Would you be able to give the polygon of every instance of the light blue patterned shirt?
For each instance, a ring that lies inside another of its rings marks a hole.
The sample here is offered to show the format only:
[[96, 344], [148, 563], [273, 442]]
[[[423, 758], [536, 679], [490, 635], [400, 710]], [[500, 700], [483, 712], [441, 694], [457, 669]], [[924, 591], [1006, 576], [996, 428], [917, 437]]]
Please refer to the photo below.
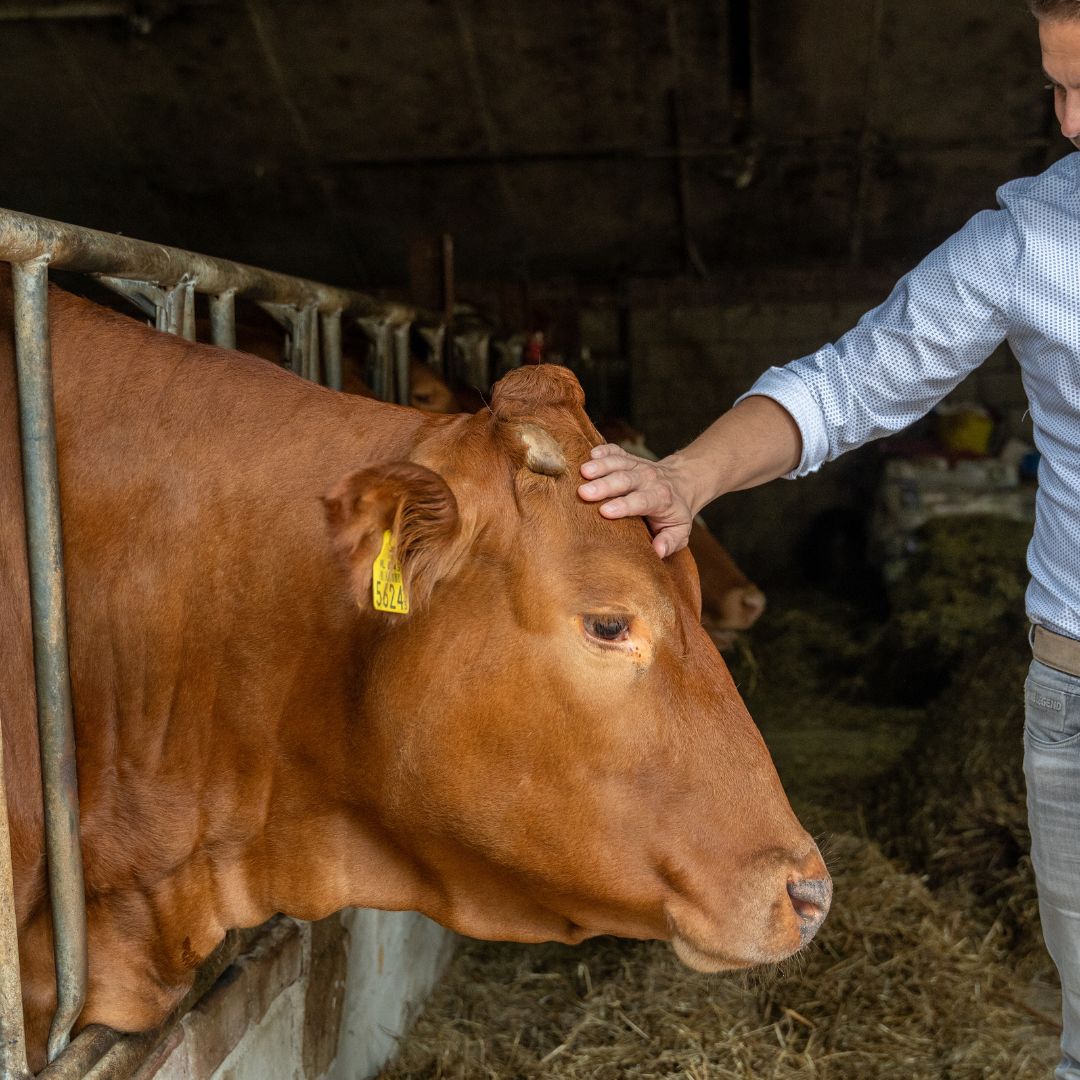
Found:
[[1034, 535], [1026, 558], [1031, 577], [1026, 600], [1029, 619], [1072, 638], [1080, 640], [1080, 153], [1072, 153], [1037, 177], [1012, 180], [997, 191], [1000, 209], [981, 212], [901, 280], [884, 303], [862, 317], [855, 328], [815, 353], [765, 373], [748, 393], [772, 397], [793, 415], [803, 435], [802, 459], [792, 477], [815, 471], [821, 464], [868, 441], [902, 429], [925, 414], [1006, 339], [1019, 361], [1041, 459]]

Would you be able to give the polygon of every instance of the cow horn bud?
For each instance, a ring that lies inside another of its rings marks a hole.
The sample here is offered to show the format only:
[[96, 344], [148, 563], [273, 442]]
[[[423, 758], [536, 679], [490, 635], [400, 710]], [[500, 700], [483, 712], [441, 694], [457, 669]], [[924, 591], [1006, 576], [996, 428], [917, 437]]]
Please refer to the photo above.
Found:
[[562, 475], [567, 469], [566, 459], [561, 448], [555, 438], [548, 432], [537, 425], [526, 423], [517, 428], [526, 451], [525, 464], [532, 472], [551, 477]]

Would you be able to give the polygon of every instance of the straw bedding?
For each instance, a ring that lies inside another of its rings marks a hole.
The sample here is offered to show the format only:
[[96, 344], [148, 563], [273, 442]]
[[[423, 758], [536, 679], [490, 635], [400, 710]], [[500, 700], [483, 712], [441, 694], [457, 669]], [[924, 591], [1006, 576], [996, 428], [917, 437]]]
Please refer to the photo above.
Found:
[[[802, 820], [816, 834], [831, 834], [824, 848], [836, 883], [834, 908], [814, 945], [778, 972], [704, 977], [682, 967], [665, 944], [598, 939], [576, 948], [466, 943], [383, 1078], [416, 1078], [820, 1078], [827, 1080], [1046, 1079], [1056, 1058], [1057, 1020], [1052, 999], [1032, 995], [1032, 978], [1051, 979], [1040, 941], [1027, 846], [1021, 767], [1023, 636], [1018, 591], [1022, 587], [1024, 531], [982, 520], [926, 530], [921, 557], [893, 595], [893, 616], [884, 627], [862, 623], [857, 613], [819, 599], [774, 619], [755, 639], [753, 661], [736, 659], [732, 668], [758, 682], [750, 701]], [[928, 681], [925, 702], [884, 700], [871, 676], [901, 655], [923, 655], [937, 648], [946, 678]], [[935, 602], [957, 609], [943, 622], [927, 612]]]

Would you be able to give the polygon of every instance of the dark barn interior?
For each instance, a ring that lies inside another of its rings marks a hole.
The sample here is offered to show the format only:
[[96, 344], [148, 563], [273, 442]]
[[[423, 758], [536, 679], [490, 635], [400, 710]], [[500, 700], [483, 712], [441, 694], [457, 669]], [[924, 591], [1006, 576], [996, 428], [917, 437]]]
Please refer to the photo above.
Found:
[[[455, 296], [501, 332], [543, 332], [546, 356], [580, 375], [594, 420], [629, 422], [661, 456], [692, 440], [764, 371], [833, 341], [887, 295], [898, 277], [994, 199], [999, 184], [1043, 171], [1068, 152], [1043, 83], [1035, 24], [1022, 0], [404, 0], [350, 4], [344, 0], [0, 0], [0, 205], [415, 303], [429, 302], [411, 258], [431, 237], [452, 237]], [[1016, 641], [1023, 642], [1024, 547], [1030, 535], [1031, 487], [987, 482], [985, 462], [1021, 462], [1031, 439], [1026, 397], [1013, 355], [1004, 345], [948, 399], [959, 416], [988, 418], [972, 488], [946, 494], [951, 516], [904, 517], [923, 480], [902, 470], [943, 427], [933, 419], [882, 449], [870, 446], [803, 480], [732, 494], [704, 512], [715, 533], [769, 600], [769, 610], [726, 656], [802, 817], [838, 839], [835, 935], [785, 984], [698, 982], [646, 948], [468, 946], [389, 1077], [1037, 1077], [1047, 1075], [1058, 1031], [1053, 972], [1040, 949], [1024, 827]]]
[[[494, 4], [402, 0], [393, 4], [229, 2], [60, 2], [0, 6], [7, 61], [2, 72], [3, 202], [14, 209], [363, 289], [407, 295], [409, 241], [418, 235], [452, 235], [460, 298], [475, 303], [498, 324], [546, 329], [550, 350], [577, 367], [584, 348], [601, 374], [587, 381], [593, 415], [625, 416], [664, 454], [699, 432], [764, 370], [832, 340], [886, 295], [896, 277], [992, 200], [1000, 182], [1041, 171], [1068, 148], [1055, 129], [1030, 19], [1021, 0], [960, 0], [944, 5], [896, 0]], [[846, 504], [859, 463], [844, 461], [819, 478], [735, 497], [713, 519], [724, 540], [757, 576], [774, 575], [795, 558], [798, 538], [782, 519], [809, 522], [822, 507]], [[1007, 358], [1000, 357], [977, 376], [989, 404], [1023, 413], [1024, 397]]]

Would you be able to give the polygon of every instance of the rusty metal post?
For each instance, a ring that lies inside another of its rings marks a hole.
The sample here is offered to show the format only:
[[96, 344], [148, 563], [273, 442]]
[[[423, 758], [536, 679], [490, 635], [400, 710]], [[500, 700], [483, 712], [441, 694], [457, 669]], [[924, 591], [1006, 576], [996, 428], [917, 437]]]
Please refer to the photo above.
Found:
[[235, 289], [209, 296], [209, 304], [212, 344], [229, 349], [237, 349], [235, 318]]
[[14, 891], [3, 759], [2, 715], [0, 717], [0, 1080], [29, 1080], [31, 1075], [27, 1066], [16, 914], [14, 906]]
[[342, 358], [342, 311], [322, 312], [320, 318], [323, 349], [323, 366], [326, 385], [332, 389], [340, 391], [343, 385]]
[[50, 1061], [67, 1045], [70, 1032], [84, 1004], [87, 981], [86, 920], [71, 693], [68, 662], [58, 466], [47, 307], [47, 257], [12, 265], [17, 369], [33, 639], [48, 870], [57, 986], [57, 1007], [47, 1042]]
[[399, 404], [408, 406], [411, 400], [410, 373], [411, 356], [410, 351], [410, 335], [411, 323], [405, 322], [395, 326], [393, 330], [393, 346], [397, 400]]

